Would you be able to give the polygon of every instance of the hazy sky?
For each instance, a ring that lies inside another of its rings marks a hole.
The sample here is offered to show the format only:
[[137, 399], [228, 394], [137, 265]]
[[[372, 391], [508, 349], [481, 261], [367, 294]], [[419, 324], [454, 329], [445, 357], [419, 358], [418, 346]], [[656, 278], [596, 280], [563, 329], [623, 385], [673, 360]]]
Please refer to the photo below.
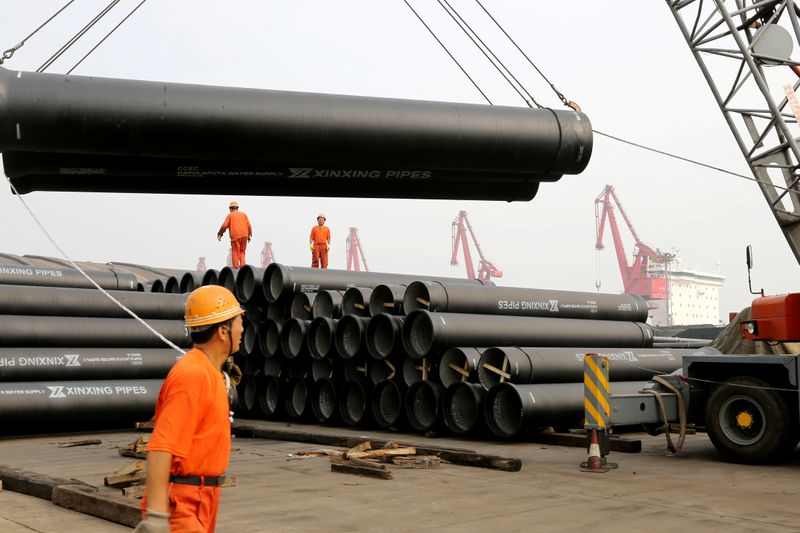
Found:
[[[254, 239], [247, 254], [250, 264], [259, 264], [263, 241], [270, 240], [278, 261], [305, 266], [310, 260], [306, 239], [317, 212], [326, 211], [333, 236], [331, 268], [345, 268], [345, 236], [350, 225], [358, 228], [371, 270], [464, 276], [464, 266], [450, 267], [451, 223], [461, 209], [467, 210], [485, 254], [506, 273], [497, 284], [573, 290], [594, 290], [596, 266], [594, 200], [607, 183], [614, 185], [642, 240], [653, 248], [679, 248], [684, 267], [722, 272], [728, 279], [721, 292], [721, 315], [750, 304], [743, 256], [746, 243], [755, 249], [754, 284], [770, 293], [797, 291], [798, 266], [755, 183], [663, 157], [596, 136], [592, 158], [585, 173], [542, 186], [532, 203], [506, 203], [453, 201], [54, 193], [36, 192], [24, 197], [57, 241], [76, 260], [135, 262], [165, 267], [192, 269], [203, 254], [211, 267], [223, 267], [228, 247], [214, 238], [230, 200], [236, 199], [254, 224]], [[150, 1], [75, 70], [74, 74], [258, 88], [477, 103], [484, 100], [401, 0], [244, 0], [223, 3], [204, 0]], [[663, 2], [564, 0], [557, 2], [485, 0], [484, 4], [557, 87], [584, 109], [595, 129], [749, 175], [749, 171], [670, 12]], [[496, 104], [519, 106], [525, 105], [433, 0], [411, 0], [413, 4]], [[13, 70], [35, 70], [107, 4], [104, 0], [78, 0], [3, 65]], [[541, 103], [558, 108], [561, 104], [537, 74], [494, 27], [473, 0], [453, 0], [453, 4]], [[0, 192], [0, 214], [5, 229], [0, 235], [0, 251], [22, 254], [58, 255], [7, 187]], [[62, 5], [65, 0], [5, 0], [0, 25], [0, 51], [13, 46]], [[64, 73], [139, 1], [123, 0], [101, 23], [46, 71]], [[621, 279], [609, 238], [600, 259], [603, 292], [621, 292]], [[624, 230], [629, 257], [633, 240]]]

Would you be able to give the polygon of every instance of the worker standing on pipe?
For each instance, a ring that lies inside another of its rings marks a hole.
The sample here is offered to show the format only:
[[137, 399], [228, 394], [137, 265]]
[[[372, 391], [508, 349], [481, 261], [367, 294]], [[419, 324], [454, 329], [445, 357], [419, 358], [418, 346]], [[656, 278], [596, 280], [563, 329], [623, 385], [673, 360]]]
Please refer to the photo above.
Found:
[[312, 268], [318, 268], [327, 269], [328, 265], [328, 252], [330, 248], [330, 242], [331, 238], [329, 228], [324, 225], [326, 221], [326, 217], [324, 213], [319, 213], [317, 219], [317, 226], [312, 227], [310, 235], [310, 249], [312, 253]]
[[134, 531], [140, 533], [157, 533], [173, 531], [214, 532], [223, 474], [229, 463], [231, 432], [227, 380], [221, 369], [230, 355], [238, 351], [243, 330], [243, 308], [228, 289], [213, 284], [196, 289], [188, 296], [185, 308], [185, 325], [190, 332], [194, 347], [171, 368], [162, 386], [156, 405], [154, 430], [148, 446], [146, 492], [141, 504], [143, 520]]
[[229, 205], [229, 212], [224, 221], [217, 234], [218, 239], [220, 241], [226, 229], [228, 230], [231, 242], [231, 250], [232, 268], [238, 269], [246, 265], [245, 254], [247, 243], [252, 239], [252, 228], [247, 215], [239, 210], [238, 202], [232, 201]]

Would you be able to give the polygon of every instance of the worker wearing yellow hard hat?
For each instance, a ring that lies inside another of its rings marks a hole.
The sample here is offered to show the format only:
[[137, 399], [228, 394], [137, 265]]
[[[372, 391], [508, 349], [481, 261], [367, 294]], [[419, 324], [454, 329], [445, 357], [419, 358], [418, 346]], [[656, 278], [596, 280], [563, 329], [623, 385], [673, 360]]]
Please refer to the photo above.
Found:
[[330, 249], [330, 243], [331, 237], [329, 228], [325, 226], [326, 216], [323, 212], [317, 215], [317, 225], [312, 227], [310, 235], [310, 250], [312, 253], [312, 268], [318, 268], [327, 269], [328, 265], [328, 252]]
[[218, 241], [220, 240], [227, 229], [229, 233], [231, 242], [231, 252], [232, 266], [237, 269], [243, 267], [246, 263], [245, 255], [247, 243], [252, 239], [252, 228], [247, 215], [239, 210], [238, 202], [232, 201], [229, 205], [229, 212], [224, 221], [217, 234]]
[[229, 357], [239, 349], [243, 328], [243, 308], [229, 290], [221, 286], [210, 285], [198, 288], [189, 295], [185, 307], [185, 323], [194, 345], [171, 369], [162, 386], [156, 405], [154, 430], [148, 446], [146, 493], [142, 502], [143, 520], [135, 530], [142, 533], [177, 531], [214, 531], [223, 475], [228, 466], [230, 451], [230, 412], [225, 377], [221, 370]]

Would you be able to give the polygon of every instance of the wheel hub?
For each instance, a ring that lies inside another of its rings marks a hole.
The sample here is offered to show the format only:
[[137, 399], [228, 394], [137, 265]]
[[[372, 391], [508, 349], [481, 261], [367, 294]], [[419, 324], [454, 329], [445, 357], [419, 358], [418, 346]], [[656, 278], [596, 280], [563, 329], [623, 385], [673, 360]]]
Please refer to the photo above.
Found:
[[747, 429], [752, 427], [754, 419], [752, 414], [748, 411], [740, 411], [736, 416], [736, 423], [739, 428], [743, 429]]

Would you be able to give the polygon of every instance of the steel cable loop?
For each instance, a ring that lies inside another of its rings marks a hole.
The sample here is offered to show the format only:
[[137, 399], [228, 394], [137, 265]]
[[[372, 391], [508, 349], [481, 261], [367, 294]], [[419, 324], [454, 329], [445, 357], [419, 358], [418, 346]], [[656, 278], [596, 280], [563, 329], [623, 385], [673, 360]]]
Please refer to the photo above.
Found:
[[39, 31], [76, 0], [69, 0], [66, 4], [52, 15], [33, 31], [16, 45], [4, 51], [0, 60], [0, 66], [7, 60], [12, 58], [16, 51], [23, 47], [27, 40], [29, 39]]
[[183, 356], [186, 352], [157, 331], [141, 318], [116, 299], [105, 290], [78, 265], [75, 263], [57, 243], [49, 233], [16, 189], [10, 178], [5, 176], [7, 181], [13, 192], [20, 201], [25, 209], [30, 215], [42, 231], [46, 237], [69, 263], [77, 270], [96, 288], [104, 295], [161, 340], [167, 345], [177, 351]]

